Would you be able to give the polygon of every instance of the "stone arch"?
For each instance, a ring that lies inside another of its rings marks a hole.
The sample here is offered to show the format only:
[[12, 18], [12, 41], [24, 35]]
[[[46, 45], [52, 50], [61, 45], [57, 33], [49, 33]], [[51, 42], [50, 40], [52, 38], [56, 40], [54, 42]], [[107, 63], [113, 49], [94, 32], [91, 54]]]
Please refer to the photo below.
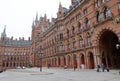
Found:
[[79, 56], [79, 61], [80, 65], [79, 63], [81, 69], [84, 69], [85, 61], [85, 57], [83, 53], [80, 53]]
[[[115, 33], [117, 36], [118, 37], [119, 37], [118, 34], [120, 32], [118, 32], [114, 29], [110, 27], [104, 27], [99, 30], [96, 30], [95, 34], [94, 32], [95, 36], [95, 41], [94, 39], [95, 42], [94, 43], [95, 45], [99, 45], [99, 41], [101, 36], [104, 32], [108, 30]], [[119, 39], [120, 41], [120, 38]]]
[[77, 55], [75, 54], [73, 54], [73, 66], [76, 66], [77, 68]]
[[107, 29], [102, 30], [99, 34], [98, 41], [97, 43], [99, 47], [99, 53], [101, 57], [101, 63], [104, 63], [105, 67], [106, 67], [109, 68], [107, 67], [112, 68], [120, 68], [119, 61], [120, 63], [120, 49], [117, 49], [116, 46], [118, 44], [120, 44], [119, 37], [118, 38], [117, 33], [112, 30], [105, 28]]
[[92, 52], [90, 51], [89, 51], [87, 56], [88, 58], [88, 66], [89, 64], [88, 68], [93, 69], [94, 69], [94, 56]]
[[61, 66], [61, 60], [59, 56], [58, 59], [58, 66]]
[[67, 57], [63, 56], [63, 61], [65, 67], [66, 65], [66, 58]]

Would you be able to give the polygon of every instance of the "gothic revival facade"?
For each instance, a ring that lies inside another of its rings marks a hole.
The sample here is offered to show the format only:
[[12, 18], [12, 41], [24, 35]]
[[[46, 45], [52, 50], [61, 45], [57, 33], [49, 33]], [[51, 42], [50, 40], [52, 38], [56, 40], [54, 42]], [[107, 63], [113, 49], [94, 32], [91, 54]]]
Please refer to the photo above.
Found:
[[38, 14], [37, 14], [32, 26], [31, 41], [30, 38], [28, 40], [24, 40], [24, 38], [20, 38], [19, 40], [7, 37], [5, 29], [1, 35], [0, 44], [0, 67], [12, 68], [32, 65], [33, 66], [37, 66], [37, 67], [41, 66], [48, 67], [46, 66], [57, 67], [64, 67], [73, 68], [74, 66], [77, 68], [84, 68], [82, 67], [89, 69], [94, 69], [99, 63], [101, 66], [102, 62], [107, 68], [120, 68], [120, 63], [119, 65], [120, 59], [120, 1], [118, 0], [71, 0], [71, 4], [68, 9], [64, 7], [63, 7], [60, 2], [57, 14], [57, 18], [52, 18], [51, 21], [48, 19], [46, 14], [42, 17], [38, 18]]
[[46, 15], [38, 20], [38, 16], [36, 14], [36, 18], [34, 22], [33, 20], [32, 33], [32, 50], [30, 58], [31, 64], [34, 66], [46, 66], [50, 65], [52, 67], [62, 67], [66, 66], [69, 68], [73, 68], [71, 67], [76, 66], [78, 68], [82, 68], [81, 65], [83, 65], [88, 69], [92, 69], [94, 68], [98, 65], [96, 64], [100, 64], [104, 63], [105, 67], [114, 68], [120, 68], [120, 63], [119, 65], [120, 59], [120, 1], [118, 0], [71, 0], [71, 4], [69, 8], [69, 9], [62, 7], [62, 6], [60, 2], [59, 7], [57, 14], [57, 18], [53, 18], [51, 22], [48, 20]]
[[9, 36], [8, 38], [6, 34], [6, 30], [5, 28], [2, 34], [1, 33], [0, 46], [0, 68], [5, 68], [3, 67], [8, 68], [15, 68], [19, 66], [19, 67], [28, 66], [30, 63], [29, 56], [30, 58], [31, 50], [31, 41], [29, 37], [29, 40], [24, 40], [24, 38], [20, 38], [19, 40], [15, 39], [14, 41], [13, 37], [9, 38]]

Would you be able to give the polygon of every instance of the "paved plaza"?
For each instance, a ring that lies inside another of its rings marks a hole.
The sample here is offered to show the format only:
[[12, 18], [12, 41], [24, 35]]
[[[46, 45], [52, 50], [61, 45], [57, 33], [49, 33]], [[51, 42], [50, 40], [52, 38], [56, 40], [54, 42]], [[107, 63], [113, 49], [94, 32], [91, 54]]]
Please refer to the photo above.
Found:
[[54, 68], [46, 69], [48, 68], [43, 68], [41, 73], [39, 70], [41, 69], [37, 68], [27, 68], [25, 69], [11, 69], [6, 71], [2, 73], [0, 73], [0, 81], [120, 81], [120, 79], [119, 70], [110, 70], [110, 72], [97, 72], [94, 70], [90, 70], [86, 69], [82, 70], [75, 70], [75, 71], [72, 69], [68, 69]]

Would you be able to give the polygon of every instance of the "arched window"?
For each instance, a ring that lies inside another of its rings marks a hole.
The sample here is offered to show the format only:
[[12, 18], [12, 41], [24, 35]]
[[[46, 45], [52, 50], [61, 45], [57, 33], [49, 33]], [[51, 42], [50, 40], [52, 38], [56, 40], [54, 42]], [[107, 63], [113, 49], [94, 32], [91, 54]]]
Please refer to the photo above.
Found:
[[70, 49], [70, 42], [68, 40], [67, 48], [69, 52]]
[[104, 17], [107, 18], [111, 17], [111, 13], [109, 8], [105, 8], [104, 13]]
[[88, 46], [91, 46], [92, 44], [91, 37], [89, 33], [88, 34], [87, 38]]
[[80, 44], [80, 48], [83, 48], [84, 46], [84, 42], [82, 37], [80, 37], [80, 42], [79, 40]]
[[90, 27], [88, 18], [86, 18], [85, 23], [85, 27], [88, 28]]
[[64, 37], [62, 32], [61, 34], [60, 32], [60, 40], [63, 40], [63, 36]]
[[74, 34], [74, 30], [75, 30], [73, 25], [72, 30], [72, 34]]
[[99, 7], [99, 2], [100, 1], [96, 0], [94, 4], [96, 8]]
[[69, 38], [69, 30], [67, 28], [67, 35]]
[[102, 14], [101, 16], [100, 12], [97, 12], [97, 22], [100, 22], [102, 19]]
[[76, 49], [76, 40], [74, 38], [73, 43], [73, 49]]
[[82, 31], [82, 27], [80, 21], [78, 24], [78, 31], [81, 32]]
[[102, 3], [104, 3], [108, 0], [102, 0]]

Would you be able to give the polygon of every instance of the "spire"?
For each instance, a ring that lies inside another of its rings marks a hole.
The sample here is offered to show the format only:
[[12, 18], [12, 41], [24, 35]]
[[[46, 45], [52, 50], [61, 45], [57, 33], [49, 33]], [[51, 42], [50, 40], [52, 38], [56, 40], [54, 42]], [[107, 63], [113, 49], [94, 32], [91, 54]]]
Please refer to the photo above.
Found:
[[1, 37], [5, 37], [6, 39], [6, 25], [4, 25], [4, 29], [2, 35], [1, 33]]
[[59, 10], [61, 10], [62, 6], [60, 1], [59, 4]]
[[57, 14], [57, 17], [62, 17], [64, 13], [63, 12], [63, 8], [61, 4], [61, 2], [59, 2], [59, 6]]
[[44, 15], [44, 21], [48, 20], [47, 19], [47, 17], [45, 13]]
[[34, 28], [34, 17], [33, 19], [32, 28]]
[[37, 26], [38, 24], [38, 13], [36, 13], [35, 25]]
[[4, 34], [6, 34], [6, 24], [4, 27]]
[[35, 21], [38, 21], [38, 12], [36, 12], [36, 17]]

